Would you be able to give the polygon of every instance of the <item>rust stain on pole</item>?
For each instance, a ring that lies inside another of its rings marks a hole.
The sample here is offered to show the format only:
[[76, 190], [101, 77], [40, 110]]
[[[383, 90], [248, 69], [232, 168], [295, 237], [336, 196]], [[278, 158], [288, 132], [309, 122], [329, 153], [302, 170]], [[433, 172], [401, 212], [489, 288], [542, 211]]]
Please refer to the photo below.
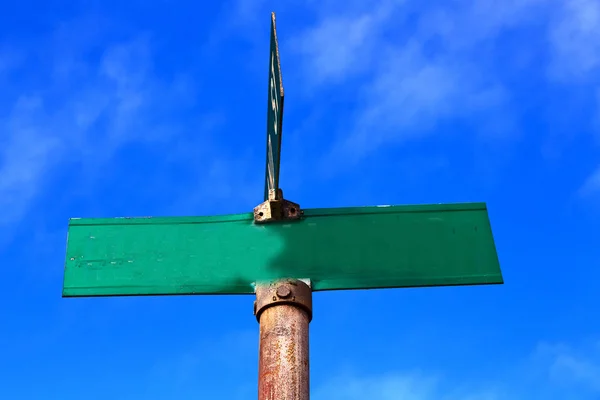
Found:
[[257, 301], [255, 307], [255, 312], [260, 324], [259, 355], [259, 369], [258, 400], [309, 400], [309, 325], [312, 313], [312, 291], [304, 282], [292, 280], [286, 280], [257, 287]]

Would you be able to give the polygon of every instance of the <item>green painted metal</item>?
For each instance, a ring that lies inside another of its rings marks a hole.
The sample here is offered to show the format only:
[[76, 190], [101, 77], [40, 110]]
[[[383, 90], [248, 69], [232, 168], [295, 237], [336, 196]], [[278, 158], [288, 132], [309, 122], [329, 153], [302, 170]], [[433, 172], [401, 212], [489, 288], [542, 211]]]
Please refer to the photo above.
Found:
[[63, 296], [160, 295], [187, 294], [253, 294], [253, 282], [286, 277], [311, 278], [314, 291], [324, 290], [486, 284], [498, 284], [503, 282], [485, 203], [465, 203], [409, 206], [391, 206], [305, 210], [305, 218], [300, 221], [255, 225], [251, 213], [205, 217], [125, 218], [103, 219], [70, 219]]
[[281, 71], [275, 20], [275, 14], [272, 12], [271, 19], [270, 54], [269, 59], [269, 81], [268, 102], [267, 125], [267, 152], [265, 182], [264, 200], [268, 200], [268, 193], [270, 189], [279, 189], [279, 183], [280, 159], [284, 100], [284, 92]]

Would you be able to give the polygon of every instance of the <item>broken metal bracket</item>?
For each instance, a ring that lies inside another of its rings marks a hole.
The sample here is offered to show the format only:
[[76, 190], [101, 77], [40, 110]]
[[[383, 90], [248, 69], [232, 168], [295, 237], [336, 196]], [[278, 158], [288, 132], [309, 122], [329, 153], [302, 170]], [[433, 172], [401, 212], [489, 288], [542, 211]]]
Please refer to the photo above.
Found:
[[299, 220], [303, 214], [299, 204], [283, 199], [283, 193], [281, 189], [276, 190], [269, 190], [268, 199], [254, 208], [254, 219], [255, 223], [264, 223], [276, 221]]

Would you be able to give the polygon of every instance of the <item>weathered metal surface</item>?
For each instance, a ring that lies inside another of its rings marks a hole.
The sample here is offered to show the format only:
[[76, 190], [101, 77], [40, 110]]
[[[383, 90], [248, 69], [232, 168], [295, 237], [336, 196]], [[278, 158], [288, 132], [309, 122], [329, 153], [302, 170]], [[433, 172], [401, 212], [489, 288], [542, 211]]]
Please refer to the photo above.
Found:
[[303, 218], [298, 221], [256, 224], [252, 213], [203, 217], [71, 219], [69, 225], [63, 292], [63, 296], [168, 295], [181, 294], [255, 294], [254, 283], [290, 277], [310, 278], [313, 291], [329, 290], [484, 284], [497, 284], [503, 282], [485, 203], [448, 204], [320, 209], [305, 209]]
[[[304, 308], [289, 304], [281, 303], [263, 309], [260, 315], [259, 370], [258, 400], [309, 400], [309, 316]], [[257, 302], [262, 289], [271, 294], [276, 287], [259, 287], [257, 289]], [[298, 282], [296, 287], [307, 286], [301, 290], [308, 290], [310, 294], [310, 288], [302, 282]]]
[[305, 283], [301, 281], [292, 279], [280, 280], [272, 283], [260, 284], [257, 286], [254, 313], [259, 322], [261, 314], [266, 309], [278, 305], [284, 304], [296, 306], [301, 308], [307, 313], [310, 322], [312, 319], [312, 289]]
[[287, 220], [296, 220], [301, 218], [303, 214], [299, 204], [283, 199], [283, 193], [281, 189], [269, 190], [268, 199], [254, 208], [254, 221], [257, 223], [262, 223]]

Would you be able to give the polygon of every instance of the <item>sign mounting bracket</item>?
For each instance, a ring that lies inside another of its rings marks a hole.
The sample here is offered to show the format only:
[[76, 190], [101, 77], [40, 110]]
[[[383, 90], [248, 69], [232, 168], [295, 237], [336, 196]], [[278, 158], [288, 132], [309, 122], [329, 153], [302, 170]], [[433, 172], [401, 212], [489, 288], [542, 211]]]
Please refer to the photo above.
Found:
[[268, 199], [254, 208], [254, 222], [258, 224], [279, 221], [288, 221], [301, 219], [303, 215], [303, 211], [298, 204], [284, 199], [282, 189], [271, 189], [268, 193]]

